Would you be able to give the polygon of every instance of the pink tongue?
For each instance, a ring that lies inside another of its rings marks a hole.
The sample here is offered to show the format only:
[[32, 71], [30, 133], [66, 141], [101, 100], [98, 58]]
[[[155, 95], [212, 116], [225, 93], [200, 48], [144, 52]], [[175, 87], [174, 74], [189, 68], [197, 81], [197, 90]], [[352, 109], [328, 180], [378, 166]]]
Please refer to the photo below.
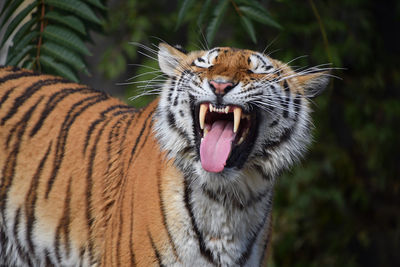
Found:
[[235, 137], [233, 130], [233, 123], [230, 121], [215, 121], [212, 126], [211, 129], [201, 143], [200, 148], [200, 155], [202, 167], [209, 172], [221, 172], [226, 164], [226, 162], [231, 150], [232, 143]]

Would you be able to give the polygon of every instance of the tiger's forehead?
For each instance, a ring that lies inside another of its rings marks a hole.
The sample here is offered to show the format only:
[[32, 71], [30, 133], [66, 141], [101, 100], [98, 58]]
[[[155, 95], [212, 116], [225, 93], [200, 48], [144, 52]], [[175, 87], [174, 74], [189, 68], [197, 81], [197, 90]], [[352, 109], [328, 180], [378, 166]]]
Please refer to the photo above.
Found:
[[242, 49], [229, 47], [217, 47], [209, 50], [203, 51], [197, 51], [193, 52], [189, 55], [188, 59], [207, 67], [214, 65], [221, 65], [233, 67], [241, 69], [244, 68], [250, 68], [267, 67], [276, 65], [273, 59], [259, 52], [246, 49]]
[[242, 49], [230, 47], [217, 47], [209, 50], [203, 51], [199, 51], [199, 52], [198, 56], [205, 57], [209, 57], [214, 58], [215, 56], [217, 61], [219, 57], [220, 61], [222, 59], [226, 60], [228, 58], [232, 58], [232, 57], [236, 59], [241, 58], [245, 59], [251, 57], [256, 57], [268, 58], [268, 57], [259, 52], [246, 49]]

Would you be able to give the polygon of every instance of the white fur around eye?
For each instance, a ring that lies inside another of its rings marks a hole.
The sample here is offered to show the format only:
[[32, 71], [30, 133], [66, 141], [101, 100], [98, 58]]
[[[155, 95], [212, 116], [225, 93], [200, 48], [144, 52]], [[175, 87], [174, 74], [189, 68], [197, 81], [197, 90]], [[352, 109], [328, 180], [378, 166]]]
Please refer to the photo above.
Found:
[[250, 64], [251, 68], [250, 69], [253, 73], [260, 74], [265, 74], [272, 73], [274, 70], [273, 66], [269, 59], [264, 56], [260, 54], [255, 54], [250, 56]]
[[213, 49], [209, 52], [211, 53], [208, 53], [207, 58], [208, 56], [208, 62], [212, 64], [214, 60], [215, 60], [219, 53], [219, 50], [215, 49]]
[[208, 60], [201, 57], [200, 57], [196, 59], [195, 59], [193, 63], [194, 63], [195, 66], [202, 68], [207, 68], [211, 66], [212, 65], [208, 63]]

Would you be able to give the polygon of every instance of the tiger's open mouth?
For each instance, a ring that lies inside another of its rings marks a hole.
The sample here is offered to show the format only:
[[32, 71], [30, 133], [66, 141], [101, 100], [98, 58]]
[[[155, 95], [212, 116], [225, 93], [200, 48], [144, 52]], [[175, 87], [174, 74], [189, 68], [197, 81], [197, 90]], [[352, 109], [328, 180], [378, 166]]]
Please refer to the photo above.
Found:
[[257, 112], [248, 113], [244, 112], [242, 108], [236, 105], [216, 106], [211, 103], [206, 102], [197, 106], [195, 110], [196, 130], [197, 142], [202, 166], [206, 171], [213, 172], [222, 172], [224, 168], [235, 167], [241, 168], [248, 156], [254, 143], [257, 126]]

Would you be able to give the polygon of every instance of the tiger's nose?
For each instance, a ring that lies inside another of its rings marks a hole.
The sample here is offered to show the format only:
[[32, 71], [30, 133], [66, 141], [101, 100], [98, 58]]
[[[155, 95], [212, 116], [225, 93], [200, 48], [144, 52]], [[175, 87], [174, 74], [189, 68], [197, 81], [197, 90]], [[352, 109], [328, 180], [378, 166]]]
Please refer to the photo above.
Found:
[[211, 88], [215, 94], [219, 95], [223, 95], [227, 93], [227, 92], [233, 88], [233, 83], [231, 82], [222, 82], [211, 80], [209, 83]]

